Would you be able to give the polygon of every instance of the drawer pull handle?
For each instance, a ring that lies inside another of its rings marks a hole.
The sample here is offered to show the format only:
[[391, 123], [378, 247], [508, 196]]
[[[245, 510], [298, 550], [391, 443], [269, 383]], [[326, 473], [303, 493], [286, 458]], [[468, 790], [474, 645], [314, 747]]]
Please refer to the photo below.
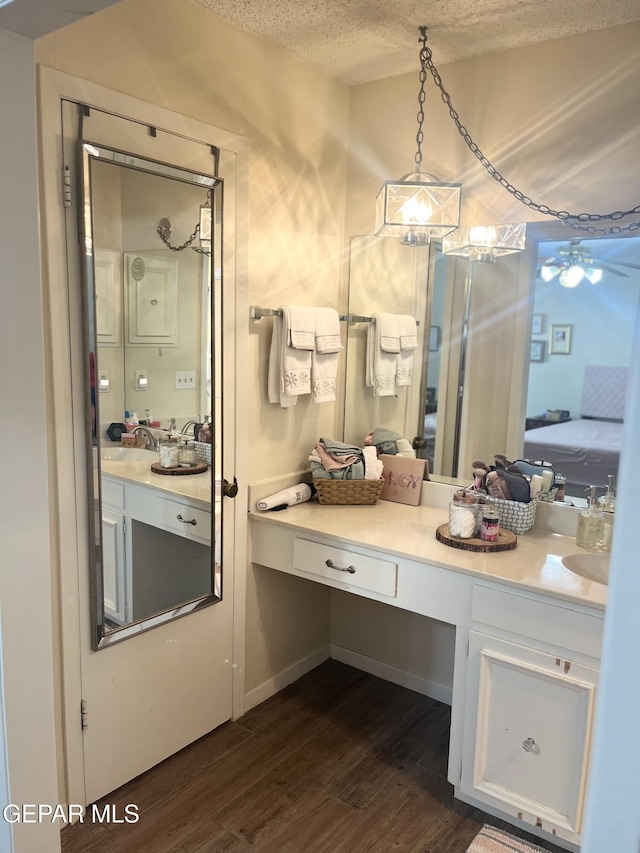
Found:
[[537, 748], [534, 738], [528, 738], [523, 741], [522, 748], [527, 752], [535, 752]]
[[184, 519], [181, 514], [177, 514], [177, 520], [181, 522], [186, 524], [197, 525], [197, 520], [193, 519], [187, 520], [189, 519]]
[[331, 559], [327, 559], [324, 564], [329, 568], [342, 572], [346, 572], [352, 574], [356, 574], [356, 569], [351, 565], [345, 568], [339, 567], [335, 565]]

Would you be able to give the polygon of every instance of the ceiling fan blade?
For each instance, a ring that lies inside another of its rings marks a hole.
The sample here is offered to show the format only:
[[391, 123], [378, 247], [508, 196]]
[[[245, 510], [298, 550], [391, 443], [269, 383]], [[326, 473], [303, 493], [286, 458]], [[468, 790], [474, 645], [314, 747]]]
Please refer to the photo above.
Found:
[[629, 277], [628, 274], [615, 269], [599, 261], [593, 263], [598, 267], [620, 277]]
[[609, 263], [612, 263], [619, 266], [623, 266], [634, 269], [639, 270], [640, 270], [640, 264], [636, 264], [627, 262], [617, 261], [609, 261]]

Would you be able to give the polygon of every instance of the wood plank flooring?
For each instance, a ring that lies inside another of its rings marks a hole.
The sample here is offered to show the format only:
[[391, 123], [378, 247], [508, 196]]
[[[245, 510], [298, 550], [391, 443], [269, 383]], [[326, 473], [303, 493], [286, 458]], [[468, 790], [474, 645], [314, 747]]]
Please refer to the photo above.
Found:
[[[455, 799], [446, 777], [450, 715], [448, 706], [334, 661], [328, 661], [234, 723], [229, 722], [100, 801], [99, 808], [112, 803], [121, 819], [126, 804], [137, 804], [140, 818], [136, 824], [76, 824], [62, 830], [62, 853], [328, 853], [463, 853], [483, 823], [489, 823], [540, 844], [539, 840]], [[546, 844], [551, 853], [562, 853], [560, 848]]]

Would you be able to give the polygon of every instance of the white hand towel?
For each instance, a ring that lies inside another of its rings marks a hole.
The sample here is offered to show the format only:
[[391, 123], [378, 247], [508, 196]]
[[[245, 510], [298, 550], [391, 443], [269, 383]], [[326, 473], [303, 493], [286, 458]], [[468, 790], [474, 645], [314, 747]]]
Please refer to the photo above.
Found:
[[411, 385], [413, 377], [414, 354], [413, 351], [403, 351], [396, 356], [396, 370], [395, 381], [397, 386], [407, 386]]
[[383, 465], [382, 461], [378, 459], [377, 452], [377, 448], [374, 446], [366, 446], [362, 449], [363, 453], [365, 468], [365, 472], [364, 479], [369, 480], [378, 480], [381, 478], [383, 470]]
[[283, 377], [284, 319], [275, 315], [273, 322], [268, 371], [268, 398], [270, 403], [278, 403], [284, 408], [292, 406], [297, 402], [297, 396], [286, 397], [281, 390]]
[[403, 351], [417, 349], [417, 331], [415, 318], [411, 315], [398, 315], [400, 340], [400, 349]]
[[287, 311], [289, 322], [289, 331], [287, 342], [291, 348], [308, 351], [312, 351], [316, 348], [315, 337], [315, 315], [316, 309], [309, 307], [304, 307], [291, 305], [287, 305], [282, 307]]
[[373, 396], [395, 396], [396, 354], [383, 351], [380, 345], [380, 330], [379, 315], [373, 313], [372, 318], [373, 322], [369, 326], [367, 330], [367, 353], [365, 382], [368, 387], [373, 387]]
[[313, 398], [315, 403], [331, 402], [336, 400], [337, 377], [339, 352], [342, 348], [340, 336], [340, 322], [338, 312], [331, 308], [315, 308], [315, 339], [316, 347], [312, 355], [312, 362], [311, 373]]
[[340, 320], [338, 312], [332, 308], [319, 307], [314, 309], [315, 323], [315, 352], [323, 354], [332, 354], [337, 353], [343, 348], [340, 335]]
[[376, 315], [380, 330], [380, 346], [383, 351], [389, 353], [396, 353], [400, 352], [400, 327], [399, 314], [381, 313]]

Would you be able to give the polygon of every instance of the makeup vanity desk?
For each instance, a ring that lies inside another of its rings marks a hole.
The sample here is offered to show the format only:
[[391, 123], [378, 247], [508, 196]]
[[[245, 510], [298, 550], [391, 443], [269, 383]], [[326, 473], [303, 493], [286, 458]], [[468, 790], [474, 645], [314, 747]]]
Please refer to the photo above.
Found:
[[561, 557], [578, 552], [574, 537], [534, 529], [519, 537], [515, 550], [494, 553], [467, 552], [447, 546], [435, 540], [435, 529], [447, 519], [443, 508], [413, 507], [379, 500], [375, 506], [330, 506], [311, 501], [280, 512], [251, 512], [252, 562], [454, 625], [456, 629], [448, 777], [457, 797], [574, 851], [579, 844], [606, 602], [606, 587], [573, 574], [560, 563]]

